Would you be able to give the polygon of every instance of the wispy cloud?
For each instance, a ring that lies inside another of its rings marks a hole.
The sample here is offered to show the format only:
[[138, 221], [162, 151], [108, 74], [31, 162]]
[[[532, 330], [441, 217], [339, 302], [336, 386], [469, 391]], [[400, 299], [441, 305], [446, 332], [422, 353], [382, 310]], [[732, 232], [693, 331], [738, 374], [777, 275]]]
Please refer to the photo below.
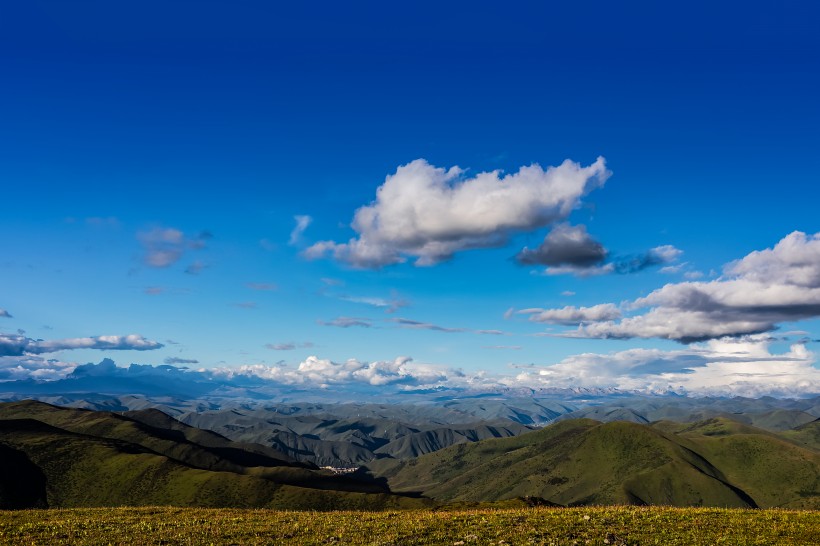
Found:
[[207, 268], [208, 264], [200, 260], [196, 260], [189, 265], [185, 268], [185, 273], [191, 275], [197, 275]]
[[374, 326], [371, 319], [341, 316], [329, 321], [317, 321], [319, 325], [338, 327], [342, 328], [359, 327], [370, 328]]
[[250, 282], [245, 284], [246, 287], [252, 290], [259, 291], [274, 291], [278, 289], [277, 285], [273, 283], [255, 282]]
[[258, 306], [256, 302], [250, 301], [247, 301], [243, 302], [237, 302], [230, 304], [232, 305], [239, 308], [246, 309], [256, 309]]
[[166, 291], [164, 287], [156, 286], [149, 286], [151, 287], [146, 287], [143, 291], [145, 294], [150, 295], [157, 295], [161, 294]]
[[609, 174], [602, 157], [595, 162], [587, 168], [568, 160], [556, 167], [543, 168], [536, 164], [521, 168], [514, 174], [502, 175], [500, 171], [484, 172], [468, 178], [458, 166], [448, 169], [436, 168], [422, 158], [400, 167], [377, 189], [375, 202], [357, 209], [351, 226], [358, 235], [345, 243], [321, 241], [306, 249], [302, 255], [309, 259], [316, 259], [329, 254], [336, 259], [358, 268], [378, 268], [414, 259], [417, 266], [429, 266], [449, 259], [456, 253], [471, 249], [503, 246], [514, 233], [531, 231], [565, 219], [587, 193], [603, 185]]
[[296, 224], [292, 231], [291, 231], [288, 243], [290, 245], [295, 245], [299, 243], [304, 232], [308, 228], [312, 221], [312, 217], [307, 215], [296, 215], [294, 218]]
[[197, 364], [200, 362], [195, 359], [189, 359], [177, 357], [168, 357], [164, 359], [164, 363], [168, 365], [187, 364]]
[[409, 329], [422, 329], [448, 333], [459, 333], [469, 331], [463, 328], [453, 328], [445, 327], [425, 322], [402, 318], [394, 318], [389, 320], [399, 326], [399, 327]]
[[13, 318], [12, 316], [7, 310], [0, 308], [0, 318]]
[[[143, 260], [146, 265], [157, 268], [166, 268], [178, 262], [187, 250], [196, 250], [204, 248], [213, 235], [207, 231], [203, 231], [193, 237], [188, 237], [180, 230], [173, 228], [156, 227], [147, 231], [139, 232], [137, 237], [143, 248], [144, 252]], [[192, 264], [188, 269], [195, 268], [191, 271], [197, 273], [204, 265], [197, 268]]]
[[311, 342], [304, 342], [300, 343], [290, 342], [285, 343], [280, 343], [274, 344], [270, 343], [265, 345], [267, 349], [279, 351], [284, 351], [293, 350], [299, 348], [312, 348], [316, 345]]
[[395, 293], [389, 298], [373, 297], [369, 296], [341, 295], [335, 295], [327, 294], [340, 300], [354, 303], [363, 304], [382, 309], [387, 313], [392, 313], [403, 307], [410, 305], [408, 300], [400, 297]]
[[445, 327], [431, 323], [418, 321], [404, 318], [392, 318], [387, 321], [398, 325], [399, 328], [419, 330], [428, 330], [446, 333], [471, 333], [485, 335], [507, 335], [504, 331], [492, 329], [476, 329], [453, 327]]

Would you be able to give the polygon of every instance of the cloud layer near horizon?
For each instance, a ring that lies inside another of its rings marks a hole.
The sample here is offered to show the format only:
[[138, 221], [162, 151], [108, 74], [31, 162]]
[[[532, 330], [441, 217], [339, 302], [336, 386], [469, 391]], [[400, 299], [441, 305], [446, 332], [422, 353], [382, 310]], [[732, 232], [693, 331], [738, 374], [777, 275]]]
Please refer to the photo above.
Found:
[[516, 173], [504, 175], [499, 171], [483, 172], [468, 178], [458, 166], [448, 169], [436, 168], [422, 158], [400, 167], [378, 188], [375, 201], [358, 209], [351, 226], [358, 235], [345, 243], [319, 241], [302, 252], [310, 260], [329, 255], [356, 268], [379, 268], [413, 259], [416, 266], [428, 266], [450, 259], [455, 253], [469, 249], [497, 247], [505, 244], [512, 233], [534, 230], [566, 219], [585, 194], [603, 185], [609, 175], [603, 158], [599, 158], [587, 168], [569, 160], [556, 167], [543, 168], [536, 164], [520, 168]]
[[803, 341], [794, 342], [785, 353], [773, 353], [770, 349], [772, 338], [763, 335], [738, 338], [722, 338], [672, 351], [657, 349], [631, 349], [608, 353], [585, 353], [569, 357], [549, 365], [513, 365], [511, 374], [501, 375], [480, 371], [471, 372], [435, 365], [415, 362], [409, 357], [399, 357], [392, 360], [370, 362], [350, 359], [341, 362], [310, 356], [296, 366], [256, 364], [193, 370], [168, 366], [147, 366], [115, 367], [109, 359], [98, 365], [88, 364], [81, 366], [37, 357], [0, 357], [0, 381], [32, 379], [51, 380], [93, 377], [98, 379], [127, 377], [129, 373], [173, 379], [175, 388], [188, 383], [213, 389], [226, 385], [276, 386], [287, 389], [338, 388], [341, 395], [347, 389], [371, 388], [373, 394], [409, 393], [416, 389], [463, 389], [481, 392], [504, 392], [510, 389], [531, 389], [537, 392], [552, 389], [610, 389], [640, 393], [672, 393], [696, 395], [785, 396], [796, 397], [820, 393], [820, 370], [814, 367], [815, 355], [807, 349]]

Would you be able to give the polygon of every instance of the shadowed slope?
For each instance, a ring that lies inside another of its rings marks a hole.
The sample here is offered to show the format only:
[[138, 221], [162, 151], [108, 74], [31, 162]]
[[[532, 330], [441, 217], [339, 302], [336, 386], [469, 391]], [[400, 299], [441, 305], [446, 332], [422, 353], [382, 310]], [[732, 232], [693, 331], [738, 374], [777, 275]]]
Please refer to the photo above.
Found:
[[359, 509], [376, 510], [389, 507], [418, 506], [423, 502], [384, 494], [369, 494], [311, 489], [276, 483], [266, 478], [229, 472], [218, 472], [193, 468], [139, 445], [119, 440], [95, 437], [66, 431], [32, 419], [0, 419], [0, 441], [4, 448], [23, 453], [45, 478], [48, 505], [53, 507], [170, 505], [176, 506], [225, 507], [264, 507], [288, 509]]

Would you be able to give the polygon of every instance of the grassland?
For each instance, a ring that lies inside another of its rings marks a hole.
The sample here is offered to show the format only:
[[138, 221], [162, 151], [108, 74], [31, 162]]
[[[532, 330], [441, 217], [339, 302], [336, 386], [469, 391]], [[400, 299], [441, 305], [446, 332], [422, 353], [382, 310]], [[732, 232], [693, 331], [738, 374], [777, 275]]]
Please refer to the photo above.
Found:
[[451, 545], [608, 544], [708, 545], [717, 544], [816, 544], [820, 522], [820, 511], [804, 511], [642, 507], [616, 507], [425, 510], [376, 512], [295, 512], [291, 511], [144, 507], [136, 508], [0, 511], [0, 544], [153, 544], [176, 545], [201, 544], [327, 544], [410, 545], [433, 544]]

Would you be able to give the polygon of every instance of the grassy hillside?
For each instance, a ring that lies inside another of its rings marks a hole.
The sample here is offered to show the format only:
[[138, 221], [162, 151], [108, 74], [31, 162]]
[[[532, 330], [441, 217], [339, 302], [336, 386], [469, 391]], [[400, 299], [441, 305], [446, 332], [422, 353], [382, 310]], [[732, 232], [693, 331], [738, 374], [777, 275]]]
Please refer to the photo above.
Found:
[[780, 511], [612, 507], [608, 508], [423, 511], [369, 513], [353, 512], [311, 513], [262, 510], [145, 508], [137, 509], [95, 509], [0, 512], [0, 541], [4, 544], [163, 544], [172, 545], [195, 544], [383, 544], [420, 545], [424, 544], [471, 545], [492, 544], [503, 545], [561, 544], [621, 545], [654, 544], [669, 546], [703, 544], [749, 545], [814, 545], [820, 525], [820, 513], [805, 511]]
[[201, 430], [181, 423], [157, 410], [145, 410], [130, 412], [126, 415], [108, 412], [58, 407], [35, 401], [19, 401], [0, 405], [0, 419], [12, 419], [31, 418], [67, 431], [103, 438], [114, 439], [137, 444], [156, 452], [198, 468], [231, 471], [241, 471], [243, 467], [256, 466], [275, 467], [284, 466], [313, 467], [300, 463], [274, 449], [260, 445], [235, 443], [211, 431]]
[[602, 423], [590, 420], [561, 421], [539, 431], [507, 439], [487, 440], [474, 444], [455, 446], [402, 463], [376, 461], [370, 467], [374, 474], [386, 477], [394, 491], [415, 491], [443, 501], [489, 501], [524, 496], [539, 497], [561, 505], [624, 504], [653, 504], [685, 506], [766, 507], [820, 507], [820, 454], [786, 441], [770, 433], [725, 420], [716, 420], [694, 425], [660, 423], [657, 427], [628, 422]]
[[[236, 444], [207, 431], [199, 431], [178, 423], [167, 423], [169, 429], [153, 426], [116, 414], [53, 407], [40, 403], [13, 403], [0, 408], [0, 508], [144, 505], [261, 507], [299, 509], [371, 509], [414, 507], [429, 505], [425, 501], [394, 496], [382, 485], [312, 470], [285, 459], [269, 448]], [[148, 415], [144, 420], [153, 420], [154, 425], [165, 424], [159, 415]], [[37, 418], [11, 418], [18, 415], [33, 416]]]
[[[48, 507], [79, 507], [160, 505], [218, 507], [263, 507], [297, 509], [362, 509], [373, 510], [422, 505], [422, 501], [401, 498], [386, 494], [369, 494], [313, 489], [280, 484], [261, 477], [193, 468], [134, 444], [72, 433], [32, 420], [0, 420], [0, 443], [23, 454], [45, 477], [45, 490]], [[0, 464], [7, 466], [6, 453], [0, 452], [3, 459]]]

